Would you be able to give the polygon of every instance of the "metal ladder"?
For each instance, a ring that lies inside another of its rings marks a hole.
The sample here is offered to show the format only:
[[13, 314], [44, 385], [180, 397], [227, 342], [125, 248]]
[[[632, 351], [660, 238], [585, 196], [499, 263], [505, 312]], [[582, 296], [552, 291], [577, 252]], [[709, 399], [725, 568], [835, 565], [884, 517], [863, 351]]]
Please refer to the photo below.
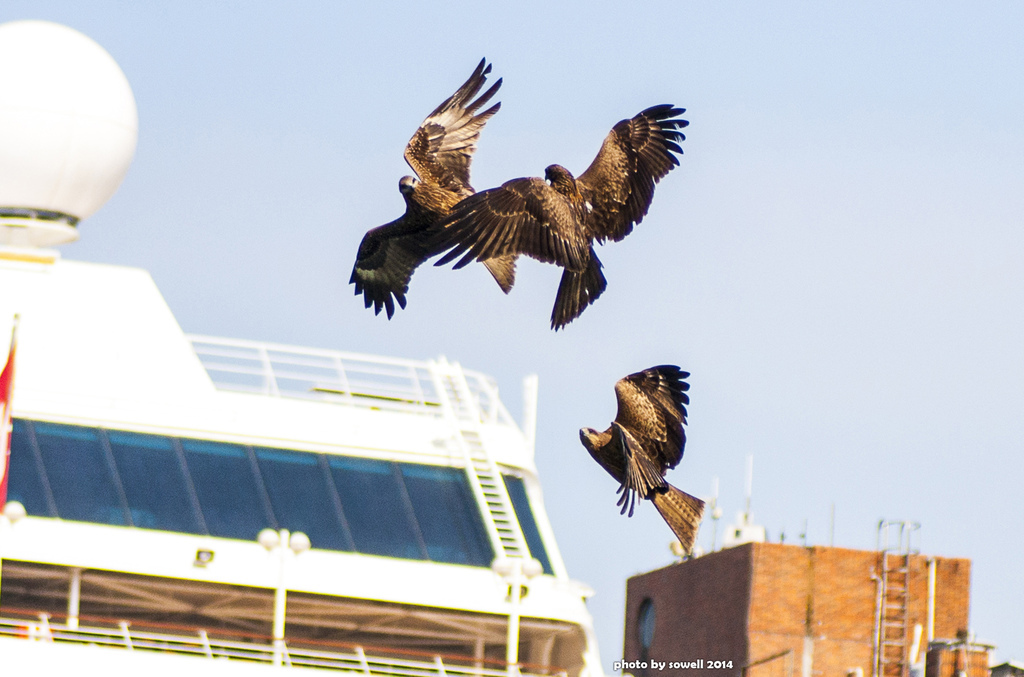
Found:
[[463, 455], [471, 489], [478, 503], [485, 508], [483, 512], [485, 525], [495, 555], [513, 558], [530, 558], [530, 553], [505, 484], [498, 466], [487, 452], [480, 435], [480, 411], [460, 366], [442, 361], [432, 363], [432, 371], [444, 411], [457, 432], [455, 439]]
[[[878, 548], [880, 556], [878, 582], [879, 588], [876, 599], [875, 656], [875, 677], [905, 677], [909, 676], [908, 641], [908, 610], [910, 599], [910, 556], [917, 553], [911, 547], [911, 534], [921, 527], [919, 523], [881, 520], [878, 525]], [[895, 530], [896, 542], [891, 541]]]

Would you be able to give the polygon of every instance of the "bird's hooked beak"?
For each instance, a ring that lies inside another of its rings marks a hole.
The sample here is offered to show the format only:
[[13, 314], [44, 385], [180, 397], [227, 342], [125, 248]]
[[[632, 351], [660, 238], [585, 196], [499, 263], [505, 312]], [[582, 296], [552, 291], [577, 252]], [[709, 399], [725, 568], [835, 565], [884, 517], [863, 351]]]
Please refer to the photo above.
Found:
[[414, 192], [415, 189], [419, 182], [414, 176], [404, 176], [400, 179], [399, 186], [400, 192], [404, 195], [408, 195]]
[[580, 439], [583, 446], [587, 448], [588, 450], [592, 449], [592, 445], [590, 442], [592, 436], [598, 432], [593, 429], [588, 427], [584, 427], [579, 430]]

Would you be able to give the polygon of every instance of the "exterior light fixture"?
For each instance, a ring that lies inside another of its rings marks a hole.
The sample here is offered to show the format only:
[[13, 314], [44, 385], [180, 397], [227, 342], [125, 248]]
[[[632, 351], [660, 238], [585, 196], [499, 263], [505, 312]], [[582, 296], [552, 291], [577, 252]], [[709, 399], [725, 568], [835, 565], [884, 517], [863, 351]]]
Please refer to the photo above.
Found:
[[204, 549], [197, 549], [193, 565], [193, 567], [204, 568], [213, 561], [215, 554], [212, 550]]
[[273, 663], [276, 667], [282, 665], [285, 653], [284, 633], [285, 629], [286, 597], [285, 572], [288, 550], [292, 551], [296, 556], [311, 548], [311, 542], [308, 536], [302, 532], [291, 533], [288, 529], [275, 530], [267, 528], [260, 531], [256, 540], [269, 552], [278, 551], [278, 581], [275, 591], [275, 598], [272, 635], [274, 648], [273, 657]]
[[27, 515], [27, 512], [23, 504], [18, 501], [10, 501], [3, 507], [3, 515], [13, 524], [19, 521]]
[[511, 558], [500, 556], [492, 562], [491, 568], [509, 587], [509, 596], [510, 606], [507, 639], [506, 661], [509, 677], [515, 677], [519, 674], [518, 663], [519, 629], [520, 621], [520, 603], [526, 592], [525, 583], [530, 579], [543, 573], [543, 566], [536, 558]]

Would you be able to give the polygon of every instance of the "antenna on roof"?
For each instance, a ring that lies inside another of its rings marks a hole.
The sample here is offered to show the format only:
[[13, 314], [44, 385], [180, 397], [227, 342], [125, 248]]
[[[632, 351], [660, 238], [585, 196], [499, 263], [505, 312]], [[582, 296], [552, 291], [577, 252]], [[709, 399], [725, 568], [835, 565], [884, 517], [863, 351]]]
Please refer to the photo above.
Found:
[[722, 516], [722, 510], [718, 506], [719, 480], [717, 476], [713, 478], [712, 496], [709, 502], [709, 513], [713, 523], [712, 541], [710, 550], [714, 552], [716, 548], [717, 534], [717, 525], [719, 520]]
[[834, 548], [835, 521], [835, 502], [832, 501], [830, 511], [830, 518], [829, 541], [829, 546]]
[[751, 511], [752, 495], [752, 479], [753, 459], [752, 455], [746, 455], [745, 510], [737, 514], [737, 524], [727, 526], [723, 537], [723, 547], [731, 547], [751, 542], [764, 542], [766, 538], [766, 533], [763, 526], [753, 524]]
[[753, 455], [747, 455], [746, 460], [745, 496], [745, 505], [744, 516], [747, 522], [749, 522], [751, 511], [752, 487], [753, 459]]

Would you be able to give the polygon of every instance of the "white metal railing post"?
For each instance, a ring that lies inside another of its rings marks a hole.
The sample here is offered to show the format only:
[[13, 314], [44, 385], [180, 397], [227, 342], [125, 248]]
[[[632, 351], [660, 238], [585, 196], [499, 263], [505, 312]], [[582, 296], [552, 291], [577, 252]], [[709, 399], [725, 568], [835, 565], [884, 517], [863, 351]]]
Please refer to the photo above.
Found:
[[283, 529], [279, 530], [280, 537], [280, 544], [278, 548], [279, 561], [278, 582], [275, 591], [275, 597], [272, 634], [274, 647], [273, 662], [274, 666], [281, 666], [283, 657], [286, 604], [285, 570], [286, 564], [286, 558], [288, 550], [286, 546], [290, 538], [289, 530]]
[[290, 659], [285, 642], [286, 596], [286, 571], [288, 552], [292, 551], [296, 556], [312, 547], [308, 537], [302, 532], [291, 533], [288, 529], [275, 530], [267, 527], [258, 534], [257, 541], [269, 552], [273, 554], [277, 549], [278, 565], [272, 631], [273, 653], [272, 661], [274, 666], [280, 666], [286, 662], [290, 665]]
[[205, 629], [201, 629], [198, 633], [201, 640], [204, 653], [206, 657], [211, 659], [215, 656], [213, 656], [212, 648], [207, 631]]
[[508, 625], [506, 653], [506, 663], [509, 677], [518, 677], [518, 658], [520, 619], [520, 610], [522, 590], [522, 559], [514, 560], [515, 566], [513, 572], [511, 586], [511, 600]]
[[134, 650], [134, 647], [129, 629], [129, 623], [125, 621], [120, 621], [118, 624], [121, 631], [122, 638], [123, 638], [125, 643], [125, 647], [129, 650]]
[[40, 613], [38, 616], [40, 619], [38, 639], [45, 641], [53, 641], [53, 637], [49, 622], [50, 615], [47, 613]]
[[264, 373], [264, 378], [267, 384], [268, 394], [276, 396], [280, 395], [273, 368], [269, 358], [269, 354], [267, 348], [262, 346], [259, 349], [259, 355]]
[[368, 677], [370, 677], [371, 673], [369, 665], [364, 651], [361, 646], [356, 646], [355, 649], [362, 669], [364, 674]]
[[339, 382], [343, 391], [347, 394], [349, 400], [353, 400], [353, 394], [351, 386], [348, 379], [344, 364], [340, 356], [335, 355], [333, 359], [333, 362], [338, 370]]
[[520, 673], [518, 662], [521, 605], [524, 585], [528, 580], [542, 573], [542, 566], [538, 560], [532, 558], [528, 559], [520, 557], [498, 557], [492, 563], [492, 571], [499, 575], [509, 587], [510, 594], [509, 618], [507, 631], [506, 654], [506, 668], [508, 677], [519, 677]]
[[422, 405], [426, 405], [426, 397], [421, 384], [418, 371], [416, 365], [409, 365], [408, 370], [410, 374], [411, 381], [414, 386], [414, 390], [418, 404]]
[[71, 576], [70, 580], [67, 610], [67, 619], [66, 624], [69, 629], [73, 630], [77, 630], [79, 626], [80, 593], [81, 587], [82, 569], [79, 567], [72, 567], [70, 572]]
[[476, 675], [482, 675], [483, 673], [485, 653], [485, 642], [483, 637], [477, 637], [474, 646], [474, 666]]

